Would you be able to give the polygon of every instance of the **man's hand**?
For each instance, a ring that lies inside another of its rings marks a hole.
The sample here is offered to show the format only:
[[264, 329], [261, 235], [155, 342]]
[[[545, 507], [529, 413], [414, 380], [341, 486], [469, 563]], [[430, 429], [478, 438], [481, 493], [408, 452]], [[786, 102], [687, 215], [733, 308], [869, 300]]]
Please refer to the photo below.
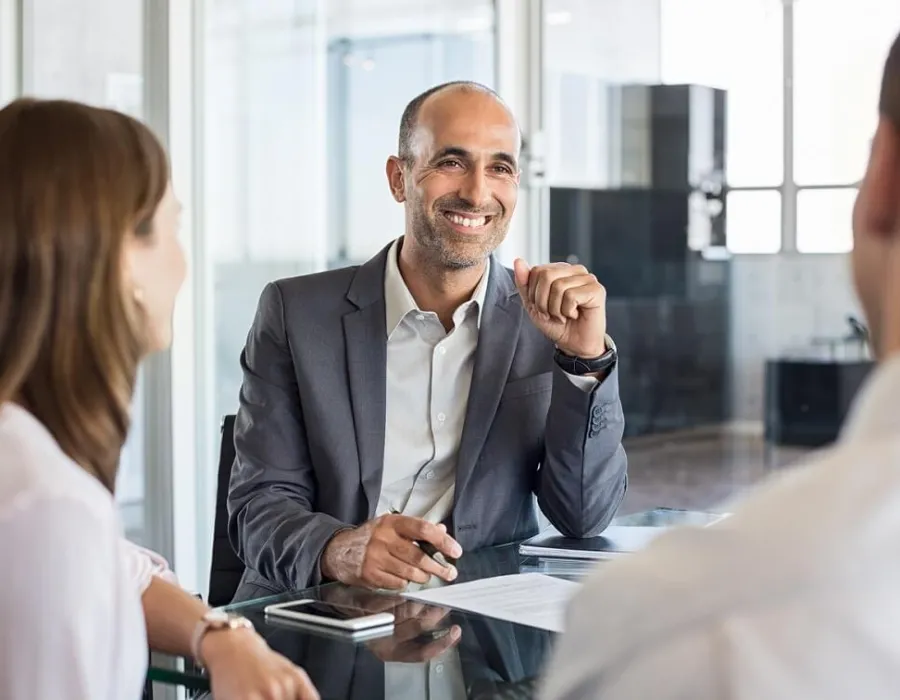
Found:
[[209, 673], [211, 689], [215, 698], [223, 700], [244, 700], [249, 697], [261, 700], [319, 700], [319, 695], [306, 673], [282, 656], [271, 650], [263, 639], [251, 629], [213, 631], [205, 635], [202, 644], [202, 655]]
[[367, 643], [368, 648], [379, 659], [385, 662], [420, 663], [434, 659], [458, 644], [461, 637], [461, 628], [457, 625], [441, 625], [451, 610], [444, 608], [429, 606], [419, 603], [409, 601], [393, 610], [395, 617], [395, 630], [393, 636], [380, 638]]
[[556, 263], [530, 268], [524, 260], [518, 259], [514, 263], [516, 284], [525, 308], [535, 326], [566, 354], [587, 359], [598, 357], [606, 352], [606, 291], [594, 275], [590, 274], [584, 266]]
[[416, 540], [429, 542], [447, 557], [458, 558], [462, 553], [460, 545], [448, 534], [444, 525], [438, 525], [416, 518], [392, 514], [382, 516], [353, 529], [340, 532], [333, 537], [324, 550], [321, 561], [321, 570], [325, 577], [348, 585], [397, 590], [405, 588], [409, 582], [427, 583], [433, 575], [450, 582], [458, 575], [455, 567], [442, 565], [427, 555], [415, 544]]
[[385, 662], [419, 663], [439, 656], [459, 642], [462, 633], [460, 626], [442, 624], [450, 613], [449, 609], [428, 605], [399, 596], [365, 591], [344, 586], [326, 586], [320, 590], [321, 599], [326, 602], [361, 609], [368, 613], [391, 612], [395, 619], [394, 633], [389, 637], [381, 637], [366, 644], [376, 657]]

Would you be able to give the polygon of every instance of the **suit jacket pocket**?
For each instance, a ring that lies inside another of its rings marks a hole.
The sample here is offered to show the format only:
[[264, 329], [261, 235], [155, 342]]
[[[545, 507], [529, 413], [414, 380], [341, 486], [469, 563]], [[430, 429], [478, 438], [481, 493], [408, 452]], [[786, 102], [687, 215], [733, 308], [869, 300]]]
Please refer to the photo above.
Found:
[[511, 381], [507, 383], [501, 395], [501, 402], [523, 397], [528, 395], [550, 391], [552, 389], [553, 375], [552, 371]]

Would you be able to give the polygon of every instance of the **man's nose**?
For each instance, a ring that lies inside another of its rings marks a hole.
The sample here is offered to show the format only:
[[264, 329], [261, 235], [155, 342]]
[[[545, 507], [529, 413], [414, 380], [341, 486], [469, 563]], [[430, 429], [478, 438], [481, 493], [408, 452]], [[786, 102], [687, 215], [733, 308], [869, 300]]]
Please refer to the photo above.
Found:
[[461, 198], [471, 205], [474, 208], [480, 209], [489, 207], [492, 196], [490, 189], [488, 180], [481, 169], [476, 168], [471, 170], [466, 176], [461, 184], [459, 193]]

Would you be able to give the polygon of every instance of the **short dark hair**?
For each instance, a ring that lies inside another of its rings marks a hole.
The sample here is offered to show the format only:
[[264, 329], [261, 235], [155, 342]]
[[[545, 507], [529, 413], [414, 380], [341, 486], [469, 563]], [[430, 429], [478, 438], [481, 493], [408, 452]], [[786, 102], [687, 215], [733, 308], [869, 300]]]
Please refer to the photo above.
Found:
[[505, 103], [495, 91], [484, 85], [475, 81], [459, 80], [442, 83], [429, 89], [415, 97], [405, 108], [401, 118], [399, 133], [398, 150], [398, 157], [405, 162], [410, 162], [415, 159], [412, 150], [412, 138], [418, 122], [419, 114], [423, 105], [429, 97], [450, 88], [459, 88], [470, 91], [487, 93], [492, 96], [505, 106]]
[[898, 35], [891, 48], [885, 65], [880, 94], [879, 109], [882, 116], [890, 120], [894, 127], [900, 130], [900, 35]]

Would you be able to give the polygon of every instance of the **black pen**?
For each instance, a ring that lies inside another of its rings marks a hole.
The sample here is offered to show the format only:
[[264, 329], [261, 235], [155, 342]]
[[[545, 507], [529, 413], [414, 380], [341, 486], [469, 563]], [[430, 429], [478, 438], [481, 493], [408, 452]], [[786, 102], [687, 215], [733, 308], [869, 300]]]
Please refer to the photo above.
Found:
[[[436, 558], [439, 556], [444, 559], [447, 565], [455, 565], [457, 561], [456, 558], [450, 557], [445, 555], [441, 552], [431, 543], [423, 540], [414, 540], [414, 543], [428, 556], [440, 564], [442, 563]], [[390, 509], [391, 514], [398, 515], [403, 515], [399, 511], [394, 508]]]

